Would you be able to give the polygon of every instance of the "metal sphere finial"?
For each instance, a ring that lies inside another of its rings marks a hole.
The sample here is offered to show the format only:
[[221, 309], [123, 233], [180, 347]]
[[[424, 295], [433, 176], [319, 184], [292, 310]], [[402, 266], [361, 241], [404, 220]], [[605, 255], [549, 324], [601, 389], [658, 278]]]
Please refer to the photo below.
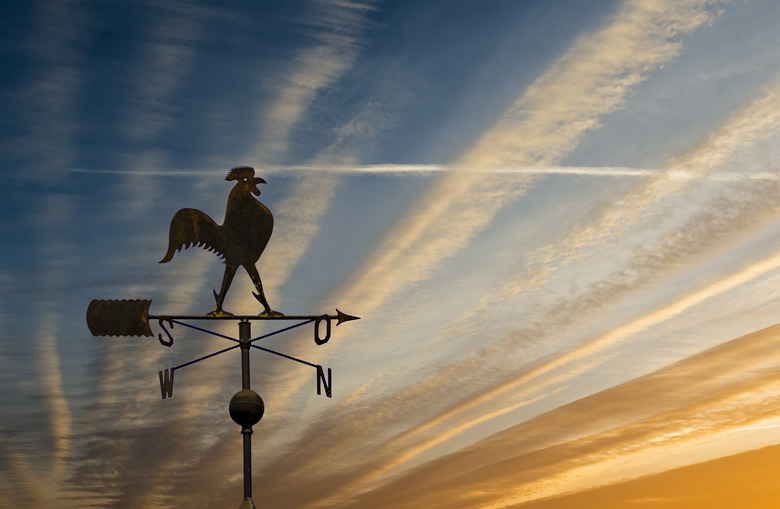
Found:
[[250, 428], [261, 420], [264, 412], [264, 404], [262, 399], [257, 393], [250, 389], [243, 389], [232, 397], [229, 406], [229, 413], [232, 419], [243, 428]]

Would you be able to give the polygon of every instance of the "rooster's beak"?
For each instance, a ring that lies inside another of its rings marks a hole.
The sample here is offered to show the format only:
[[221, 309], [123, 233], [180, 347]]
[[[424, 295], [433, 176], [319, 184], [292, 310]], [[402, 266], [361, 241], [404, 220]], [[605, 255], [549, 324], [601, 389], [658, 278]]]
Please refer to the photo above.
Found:
[[257, 184], [266, 184], [266, 181], [264, 179], [257, 177], [253, 177], [249, 182], [251, 185], [250, 192], [256, 196], [258, 196], [261, 194], [259, 188], [258, 190]]

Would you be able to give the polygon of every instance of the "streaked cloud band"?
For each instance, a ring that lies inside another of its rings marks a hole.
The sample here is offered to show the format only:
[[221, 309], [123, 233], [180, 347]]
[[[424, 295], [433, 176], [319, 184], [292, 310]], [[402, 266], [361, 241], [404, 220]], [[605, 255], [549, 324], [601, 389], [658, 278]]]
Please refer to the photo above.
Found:
[[[518, 174], [541, 176], [548, 175], [564, 175], [612, 178], [619, 177], [644, 177], [651, 178], [663, 175], [669, 178], [687, 180], [701, 178], [718, 181], [773, 180], [780, 180], [780, 172], [717, 172], [704, 176], [691, 171], [631, 168], [625, 167], [569, 167], [565, 166], [553, 167], [489, 168], [464, 168], [448, 165], [426, 164], [377, 164], [373, 165], [308, 166], [304, 165], [276, 166], [266, 166], [257, 168], [258, 173], [270, 175], [283, 175], [291, 173], [391, 175], [427, 175], [450, 172], [469, 173]], [[169, 177], [203, 177], [225, 173], [224, 169], [209, 171], [183, 170], [173, 169], [169, 170], [97, 169], [76, 168], [70, 171], [74, 173], [112, 175], [149, 175]]]

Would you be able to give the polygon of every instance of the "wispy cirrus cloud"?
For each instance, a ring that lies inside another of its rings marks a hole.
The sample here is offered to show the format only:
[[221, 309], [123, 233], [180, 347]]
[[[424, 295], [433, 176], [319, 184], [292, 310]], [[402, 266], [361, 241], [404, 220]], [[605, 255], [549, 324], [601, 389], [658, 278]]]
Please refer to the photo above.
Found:
[[160, 200], [162, 189], [156, 176], [143, 170], [164, 168], [168, 165], [168, 151], [159, 144], [159, 140], [180, 127], [180, 112], [177, 100], [192, 76], [199, 45], [205, 36], [205, 22], [210, 14], [207, 8], [176, 0], [154, 6], [150, 14], [151, 22], [144, 28], [146, 33], [142, 44], [138, 45], [133, 81], [132, 92], [125, 97], [126, 105], [120, 114], [126, 120], [122, 123], [125, 134], [132, 142], [133, 151], [122, 154], [114, 164], [128, 168], [142, 170], [138, 172], [130, 172], [117, 182], [119, 194], [125, 198], [114, 204], [120, 210], [130, 210], [137, 213], [149, 208], [154, 201]]
[[[732, 168], [739, 167], [743, 154], [753, 150], [776, 135], [780, 129], [780, 79], [776, 78], [758, 91], [754, 99], [747, 102], [736, 111], [704, 141], [690, 152], [670, 162], [665, 170], [656, 172], [619, 198], [583, 217], [583, 221], [574, 224], [564, 236], [529, 255], [523, 268], [496, 285], [489, 294], [482, 297], [480, 304], [471, 311], [473, 315], [520, 292], [539, 285], [549, 278], [554, 276], [553, 272], [582, 263], [604, 242], [634, 236], [640, 231], [660, 228], [656, 212], [662, 204], [681, 199], [688, 202], [691, 193], [705, 182], [734, 183], [737, 187], [721, 187], [720, 204], [713, 203], [712, 211], [704, 214], [730, 216], [741, 210], [744, 217], [749, 217], [754, 205], [762, 203], [772, 211], [773, 197], [780, 174], [775, 167], [760, 168], [764, 171], [736, 172]], [[699, 217], [694, 222], [677, 228], [678, 233], [694, 236], [701, 231], [696, 244], [691, 244], [691, 248], [700, 249], [710, 244], [716, 238], [731, 231], [720, 230], [718, 235], [707, 225], [718, 224], [721, 220], [698, 222]], [[743, 205], [730, 210], [730, 190], [742, 189], [738, 201]], [[679, 207], [668, 207], [665, 214], [672, 217], [682, 205], [681, 201]], [[646, 215], [654, 218], [651, 224], [646, 224]], [[668, 223], [662, 227], [671, 229], [676, 227]]]
[[39, 475], [39, 468], [31, 462], [29, 454], [20, 450], [13, 442], [10, 437], [0, 432], [0, 446], [4, 452], [0, 460], [0, 469], [3, 473], [3, 477], [0, 481], [0, 503], [5, 507], [10, 507], [16, 504], [24, 504], [29, 507], [43, 507], [48, 493], [45, 487], [50, 484], [50, 480], [45, 476]]
[[[22, 177], [59, 181], [67, 175], [66, 169], [72, 164], [76, 154], [75, 141], [77, 126], [75, 110], [80, 99], [79, 93], [85, 79], [82, 52], [87, 40], [82, 29], [89, 24], [89, 16], [81, 10], [65, 4], [50, 4], [39, 1], [33, 10], [37, 25], [36, 31], [23, 49], [27, 57], [38, 65], [17, 90], [8, 90], [14, 100], [6, 102], [4, 114], [10, 118], [18, 117], [19, 121], [24, 120], [32, 125], [29, 134], [19, 133], [3, 140], [3, 150], [7, 156], [36, 161]], [[25, 103], [34, 106], [18, 112], [16, 105]]]
[[[498, 123], [486, 132], [456, 163], [457, 167], [487, 169], [535, 166], [549, 167], [558, 163], [587, 131], [598, 128], [598, 119], [622, 106], [629, 95], [648, 75], [678, 55], [681, 47], [680, 38], [718, 17], [711, 1], [669, 2], [649, 4], [637, 1], [624, 3], [602, 27], [577, 39], [566, 53], [554, 62], [544, 74], [529, 86]], [[346, 301], [359, 303], [366, 314], [380, 306], [386, 299], [412, 284], [425, 279], [440, 263], [468, 245], [475, 234], [485, 228], [502, 208], [522, 196], [536, 184], [533, 176], [498, 177], [485, 172], [453, 171], [439, 181], [405, 216], [377, 249], [357, 278], [342, 293]]]
[[203, 23], [208, 13], [204, 8], [181, 1], [173, 1], [155, 6], [144, 44], [140, 48], [137, 65], [139, 71], [135, 77], [127, 113], [129, 118], [126, 127], [128, 135], [138, 141], [152, 140], [177, 124], [177, 113], [174, 99], [176, 95], [189, 80], [197, 52], [198, 43], [203, 38]]
[[[406, 449], [406, 454], [390, 464], [395, 467], [436, 445], [452, 438], [485, 421], [484, 415], [462, 419], [455, 425], [450, 421], [484, 405], [496, 401], [501, 396], [513, 391], [520, 390], [520, 396], [527, 398], [578, 377], [585, 371], [590, 370], [608, 359], [605, 355], [610, 348], [641, 332], [673, 318], [705, 301], [780, 268], [780, 256], [774, 256], [689, 295], [663, 308], [659, 309], [555, 358], [506, 383], [496, 386], [462, 405], [458, 406], [402, 436], [399, 440], [404, 441], [448, 422], [447, 432], [436, 433], [434, 438], [428, 439], [418, 446]], [[491, 413], [492, 419], [515, 409], [510, 407]], [[564, 377], [552, 377], [546, 380], [544, 378], [559, 370], [566, 372]], [[501, 349], [494, 353], [501, 356]]]
[[[366, 14], [373, 8], [371, 2], [337, 2], [329, 1], [318, 4], [299, 21], [309, 28], [306, 33], [316, 42], [301, 49], [282, 78], [276, 80], [274, 96], [270, 106], [263, 105], [257, 113], [260, 123], [256, 142], [251, 145], [245, 159], [265, 163], [287, 156], [290, 140], [290, 131], [300, 121], [319, 93], [331, 86], [351, 68], [360, 49], [361, 39], [367, 23]], [[264, 79], [262, 73], [258, 80]]]

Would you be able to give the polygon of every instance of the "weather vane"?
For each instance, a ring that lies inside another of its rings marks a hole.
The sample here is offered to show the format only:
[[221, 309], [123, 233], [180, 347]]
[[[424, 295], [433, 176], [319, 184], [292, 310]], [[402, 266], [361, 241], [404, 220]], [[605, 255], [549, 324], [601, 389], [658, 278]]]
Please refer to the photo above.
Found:
[[[93, 336], [153, 336], [148, 320], [157, 320], [166, 337], [160, 332], [157, 340], [166, 347], [173, 346], [173, 338], [165, 323], [172, 329], [177, 324], [231, 341], [237, 344], [208, 355], [159, 372], [162, 399], [173, 397], [174, 371], [237, 348], [241, 351], [242, 389], [234, 395], [229, 404], [229, 416], [242, 427], [243, 446], [244, 499], [239, 509], [256, 508], [252, 498], [251, 443], [252, 426], [260, 421], [264, 412], [264, 405], [260, 396], [250, 388], [249, 350], [255, 348], [317, 369], [317, 394], [332, 395], [331, 369], [327, 368], [327, 378], [323, 367], [255, 344], [261, 340], [309, 324], [314, 323], [314, 340], [317, 345], [325, 344], [331, 337], [331, 321], [336, 320], [336, 325], [359, 318], [336, 310], [336, 315], [286, 315], [271, 309], [264, 292], [260, 276], [255, 265], [269, 242], [273, 229], [273, 217], [269, 209], [254, 197], [261, 195], [257, 185], [267, 183], [256, 175], [252, 167], [235, 167], [227, 174], [225, 181], [237, 181], [229, 196], [223, 225], [219, 225], [200, 210], [185, 208], [178, 211], [171, 220], [168, 251], [160, 263], [170, 262], [176, 252], [194, 245], [213, 251], [224, 260], [225, 270], [219, 293], [215, 292], [216, 308], [206, 315], [149, 315], [151, 300], [91, 300], [87, 310], [87, 324]], [[223, 309], [224, 300], [239, 266], [244, 267], [255, 287], [254, 296], [264, 308], [259, 315], [233, 315]], [[233, 338], [186, 323], [191, 320], [238, 320], [239, 338]], [[293, 325], [254, 338], [250, 337], [252, 320], [296, 321]], [[325, 332], [320, 330], [324, 322]]]

